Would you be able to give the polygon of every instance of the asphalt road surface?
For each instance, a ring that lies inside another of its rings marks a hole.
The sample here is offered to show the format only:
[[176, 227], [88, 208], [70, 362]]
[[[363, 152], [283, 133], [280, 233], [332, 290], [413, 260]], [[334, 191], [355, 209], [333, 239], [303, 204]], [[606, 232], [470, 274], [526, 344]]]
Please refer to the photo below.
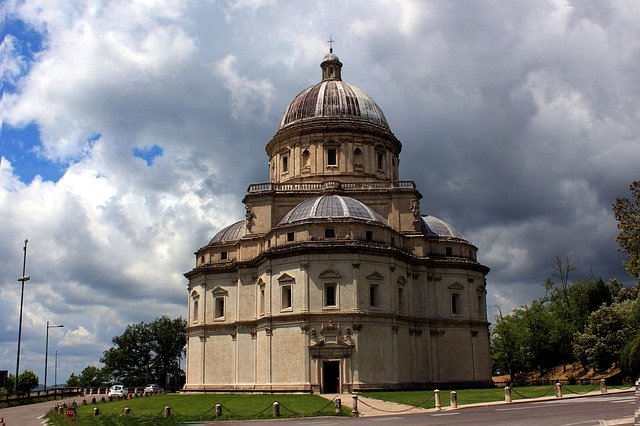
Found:
[[[531, 426], [580, 426], [633, 425], [635, 398], [634, 391], [622, 393], [590, 396], [577, 398], [540, 401], [462, 408], [455, 410], [417, 414], [351, 418], [314, 418], [279, 420], [277, 424], [284, 426], [310, 426], [413, 425], [481, 425], [500, 426], [504, 425]], [[253, 425], [268, 421], [252, 421], [250, 422], [226, 422], [230, 425]], [[220, 426], [220, 423], [209, 423], [208, 425]]]

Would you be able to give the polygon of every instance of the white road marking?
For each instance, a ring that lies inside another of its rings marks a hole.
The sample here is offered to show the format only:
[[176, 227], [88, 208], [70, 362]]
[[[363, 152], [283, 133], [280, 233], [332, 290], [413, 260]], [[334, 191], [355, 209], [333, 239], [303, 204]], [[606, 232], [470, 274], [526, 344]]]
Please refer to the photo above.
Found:
[[384, 422], [392, 420], [402, 420], [405, 418], [401, 417], [389, 417], [391, 418], [386, 418], [370, 419], [371, 422]]

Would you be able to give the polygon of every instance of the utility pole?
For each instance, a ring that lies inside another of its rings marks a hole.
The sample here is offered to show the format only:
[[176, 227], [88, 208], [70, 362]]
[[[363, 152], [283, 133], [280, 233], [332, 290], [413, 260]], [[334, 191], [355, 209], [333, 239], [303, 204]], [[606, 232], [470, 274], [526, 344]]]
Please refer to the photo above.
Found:
[[14, 394], [17, 395], [18, 393], [18, 377], [19, 373], [20, 351], [21, 340], [22, 326], [23, 308], [24, 290], [24, 286], [26, 281], [30, 280], [30, 276], [26, 275], [26, 265], [27, 247], [28, 239], [25, 239], [24, 243], [23, 252], [24, 250], [22, 276], [17, 280], [21, 282], [21, 297], [20, 302], [19, 325], [18, 343], [17, 350], [17, 354], [16, 369], [14, 390]]

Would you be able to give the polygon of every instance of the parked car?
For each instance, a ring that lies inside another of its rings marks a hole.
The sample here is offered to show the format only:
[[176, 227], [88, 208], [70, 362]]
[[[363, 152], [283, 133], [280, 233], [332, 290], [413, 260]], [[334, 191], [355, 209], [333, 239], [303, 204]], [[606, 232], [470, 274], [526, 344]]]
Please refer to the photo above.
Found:
[[119, 397], [125, 397], [127, 394], [128, 389], [122, 385], [118, 384], [119, 385], [114, 385], [109, 389], [108, 396]]
[[155, 384], [150, 384], [146, 386], [144, 390], [145, 393], [159, 393], [163, 392], [163, 390], [159, 385]]

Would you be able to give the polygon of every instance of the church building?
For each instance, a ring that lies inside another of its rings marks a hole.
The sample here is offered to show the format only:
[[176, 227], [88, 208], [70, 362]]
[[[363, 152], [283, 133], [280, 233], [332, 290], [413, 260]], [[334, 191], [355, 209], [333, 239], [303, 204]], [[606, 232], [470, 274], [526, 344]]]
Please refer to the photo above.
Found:
[[332, 48], [321, 63], [322, 81], [300, 92], [286, 108], [274, 135], [266, 145], [271, 181], [249, 185], [244, 200], [244, 219], [219, 231], [204, 247], [197, 249], [194, 269], [184, 274], [188, 281], [186, 391], [297, 392], [330, 393], [380, 389], [405, 389], [444, 386], [479, 386], [491, 383], [489, 339], [485, 294], [488, 268], [476, 261], [477, 248], [449, 223], [421, 211], [421, 194], [413, 181], [399, 179], [399, 158], [402, 146], [390, 128], [382, 110], [366, 92], [342, 80], [342, 64]]

